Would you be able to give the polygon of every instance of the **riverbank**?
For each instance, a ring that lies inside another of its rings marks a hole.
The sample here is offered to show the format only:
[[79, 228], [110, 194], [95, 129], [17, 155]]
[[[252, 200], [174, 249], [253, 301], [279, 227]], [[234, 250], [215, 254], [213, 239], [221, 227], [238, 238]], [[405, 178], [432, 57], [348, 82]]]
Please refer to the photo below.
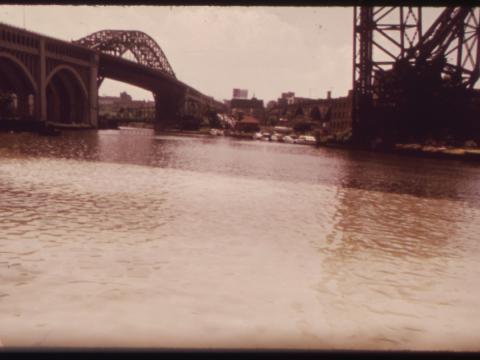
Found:
[[467, 147], [423, 146], [419, 144], [396, 144], [392, 151], [400, 154], [420, 156], [424, 157], [443, 158], [453, 159], [472, 160], [480, 161], [480, 148], [476, 147]]
[[95, 128], [93, 126], [89, 124], [77, 123], [62, 123], [52, 122], [48, 122], [48, 125], [55, 128], [67, 130], [86, 130]]
[[180, 130], [172, 129], [164, 129], [160, 130], [156, 129], [155, 131], [157, 134], [168, 135], [177, 136], [181, 136], [200, 137], [211, 136], [208, 132], [208, 130], [204, 131], [205, 130], [193, 131]]
[[[414, 157], [463, 160], [474, 161], [480, 161], [480, 147], [456, 147], [436, 146], [416, 144], [395, 144], [394, 148], [365, 149], [372, 152], [379, 152], [396, 154]], [[189, 136], [198, 137], [213, 136], [209, 133], [209, 129], [203, 129], [196, 131], [189, 131], [170, 129], [156, 131], [161, 134], [165, 134], [177, 136]], [[332, 143], [318, 143], [317, 147], [324, 147], [349, 150], [355, 149], [351, 144]], [[253, 140], [251, 135], [243, 134], [228, 134], [229, 137]]]
[[[395, 144], [394, 148], [368, 149], [363, 149], [372, 152], [388, 153], [413, 157], [447, 159], [474, 161], [480, 161], [480, 147], [451, 147], [429, 146], [423, 146], [419, 144]], [[317, 147], [323, 147], [350, 150], [355, 149], [351, 144], [331, 143], [324, 143], [322, 144], [317, 144]]]
[[[465, 147], [439, 146], [416, 144], [396, 144], [390, 148], [366, 149], [367, 151], [389, 153], [414, 157], [476, 161], [480, 161], [480, 147]], [[150, 129], [158, 134], [175, 136], [198, 137], [212, 137], [209, 127], [198, 130], [160, 129], [155, 129], [153, 124], [131, 122], [122, 126], [117, 127], [117, 129], [132, 128]], [[0, 126], [0, 131], [7, 131], [22, 132], [27, 131], [32, 132], [45, 133], [45, 127], [44, 123], [33, 121], [4, 120]], [[69, 130], [86, 130], [93, 129], [92, 125], [84, 124], [67, 124], [63, 123], [49, 122], [48, 129]], [[325, 142], [318, 142], [316, 146], [323, 147], [350, 150], [355, 149], [350, 143]], [[244, 139], [251, 139], [252, 135], [242, 134], [225, 134], [225, 136]]]
[[90, 124], [78, 123], [70, 123], [48, 122], [41, 122], [36, 120], [8, 119], [2, 119], [0, 122], [0, 131], [9, 132], [11, 131], [16, 132], [38, 132], [43, 130], [46, 128], [52, 128], [68, 130], [80, 130], [91, 129], [95, 128]]

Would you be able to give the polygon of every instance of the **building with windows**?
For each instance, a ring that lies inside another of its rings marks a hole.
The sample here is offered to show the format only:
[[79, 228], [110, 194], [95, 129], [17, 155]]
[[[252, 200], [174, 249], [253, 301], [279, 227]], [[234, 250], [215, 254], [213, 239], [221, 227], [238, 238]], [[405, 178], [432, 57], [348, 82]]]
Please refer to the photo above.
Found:
[[127, 92], [122, 92], [118, 97], [110, 96], [99, 96], [99, 116], [102, 118], [109, 118], [129, 120], [148, 121], [152, 121], [155, 117], [155, 101], [136, 100], [132, 100], [132, 98]]
[[233, 94], [232, 98], [235, 99], [247, 99], [248, 97], [248, 90], [246, 89], [240, 89], [237, 88], [233, 89]]
[[284, 92], [286, 93], [282, 93], [280, 98], [278, 98], [277, 103], [280, 106], [284, 106], [294, 104], [295, 94], [294, 92]]
[[232, 99], [230, 103], [230, 114], [240, 120], [242, 118], [248, 115], [252, 116], [261, 121], [264, 119], [265, 115], [264, 102], [261, 100], [254, 98], [248, 99]]
[[314, 99], [295, 97], [293, 93], [283, 93], [281, 98], [277, 101], [277, 105], [268, 109], [268, 119], [274, 119], [277, 124], [291, 125], [297, 121], [307, 121], [315, 123], [320, 127], [332, 134], [345, 131], [351, 128], [352, 120], [352, 90], [345, 97], [332, 98], [329, 90], [326, 98]]

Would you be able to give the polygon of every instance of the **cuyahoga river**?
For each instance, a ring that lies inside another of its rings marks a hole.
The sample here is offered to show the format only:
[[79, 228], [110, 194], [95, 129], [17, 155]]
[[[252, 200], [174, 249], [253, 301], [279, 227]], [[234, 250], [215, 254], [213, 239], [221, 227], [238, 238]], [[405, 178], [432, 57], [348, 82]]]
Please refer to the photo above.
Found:
[[156, 135], [147, 130], [107, 130], [101, 131], [67, 132], [57, 137], [43, 137], [33, 134], [0, 134], [0, 340], [4, 347], [31, 346], [250, 348], [480, 350], [480, 164], [450, 160], [420, 159], [392, 155], [223, 138]]

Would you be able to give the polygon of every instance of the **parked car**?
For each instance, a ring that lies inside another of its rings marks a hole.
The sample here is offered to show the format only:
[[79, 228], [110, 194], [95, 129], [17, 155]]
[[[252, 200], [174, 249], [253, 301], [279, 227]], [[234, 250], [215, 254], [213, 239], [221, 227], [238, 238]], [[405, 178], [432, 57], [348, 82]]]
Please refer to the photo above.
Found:
[[316, 140], [314, 136], [306, 135], [302, 135], [300, 136], [299, 136], [296, 142], [298, 144], [307, 144], [311, 145], [312, 144], [316, 144]]
[[300, 135], [302, 136], [299, 136], [295, 143], [298, 144], [306, 144], [306, 137], [304, 135]]
[[292, 136], [290, 135], [286, 135], [288, 136], [283, 137], [283, 142], [290, 143], [290, 144], [294, 144], [296, 143], [296, 139]]
[[262, 136], [261, 140], [266, 141], [270, 141], [271, 139], [271, 134], [267, 132], [263, 132], [262, 135]]
[[283, 141], [283, 135], [275, 133], [271, 137], [271, 141], [275, 141], [279, 142]]
[[210, 129], [209, 133], [211, 134], [209, 135], [218, 136], [222, 136], [223, 134], [223, 130], [221, 129]]

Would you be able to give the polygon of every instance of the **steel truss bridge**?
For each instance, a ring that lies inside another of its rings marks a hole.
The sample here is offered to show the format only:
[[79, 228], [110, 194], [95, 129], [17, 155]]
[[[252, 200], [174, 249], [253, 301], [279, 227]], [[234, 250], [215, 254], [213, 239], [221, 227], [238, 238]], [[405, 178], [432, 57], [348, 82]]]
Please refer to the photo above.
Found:
[[[160, 46], [147, 34], [137, 31], [103, 30], [72, 42], [67, 42], [0, 23], [0, 94], [14, 94], [17, 105], [17, 116], [45, 122], [81, 124], [94, 127], [98, 127], [98, 88], [104, 79], [109, 78], [143, 88], [152, 92], [155, 100], [157, 123], [167, 125], [177, 121], [183, 116], [203, 116], [208, 113], [224, 111], [224, 105], [177, 79], [173, 70]], [[133, 56], [133, 60], [128, 60], [122, 57], [129, 52]]]
[[422, 8], [406, 6], [398, 7], [371, 7], [363, 6], [354, 8], [353, 108], [352, 113], [352, 122], [354, 140], [359, 144], [366, 144], [375, 138], [380, 137], [390, 142], [407, 140], [450, 134], [461, 137], [473, 131], [480, 132], [478, 120], [470, 109], [475, 92], [473, 88], [479, 78], [480, 72], [480, 7], [446, 7], [427, 29], [423, 29]]
[[[353, 102], [352, 116], [354, 140], [358, 143], [367, 143], [378, 136], [391, 141], [403, 140], [454, 131], [459, 136], [476, 130], [476, 122], [469, 109], [480, 70], [480, 9], [473, 7], [446, 7], [427, 30], [423, 28], [422, 7], [374, 7], [362, 6], [354, 8]], [[67, 42], [0, 23], [0, 93], [15, 93], [19, 115], [42, 121], [81, 123], [97, 126], [98, 102], [98, 87], [106, 77], [150, 90], [155, 98], [157, 122], [163, 124], [186, 115], [201, 115], [208, 111], [223, 111], [223, 105], [177, 79], [173, 69], [159, 45], [146, 34], [136, 31], [102, 30], [74, 42]], [[133, 56], [134, 61], [122, 58], [127, 52]]]

